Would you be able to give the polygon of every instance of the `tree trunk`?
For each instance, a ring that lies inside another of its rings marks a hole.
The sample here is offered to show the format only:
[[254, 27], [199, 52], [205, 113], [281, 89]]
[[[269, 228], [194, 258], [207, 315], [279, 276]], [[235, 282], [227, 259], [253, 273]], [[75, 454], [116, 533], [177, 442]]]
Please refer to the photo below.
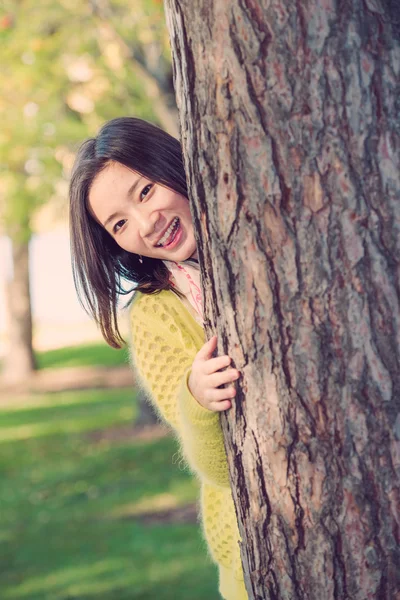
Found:
[[35, 362], [32, 343], [32, 320], [29, 278], [29, 241], [14, 239], [12, 243], [12, 274], [8, 280], [6, 290], [7, 312], [7, 345], [2, 374], [7, 383], [18, 383], [26, 380], [35, 368]]
[[224, 0], [165, 0], [172, 49], [183, 146], [202, 274], [208, 331], [219, 333], [219, 354], [228, 353], [242, 374], [235, 403], [223, 420], [234, 497], [242, 540], [242, 556], [249, 598], [260, 600], [400, 599], [399, 507], [400, 411], [400, 238], [399, 165], [400, 131], [398, 119], [400, 54], [399, 23], [394, 2], [375, 0], [293, 2], [289, 0], [247, 0], [228, 3]]
[[137, 391], [138, 412], [138, 416], [135, 421], [135, 426], [140, 427], [144, 426], [158, 424], [159, 420], [151, 404], [147, 399], [143, 391], [139, 387]]

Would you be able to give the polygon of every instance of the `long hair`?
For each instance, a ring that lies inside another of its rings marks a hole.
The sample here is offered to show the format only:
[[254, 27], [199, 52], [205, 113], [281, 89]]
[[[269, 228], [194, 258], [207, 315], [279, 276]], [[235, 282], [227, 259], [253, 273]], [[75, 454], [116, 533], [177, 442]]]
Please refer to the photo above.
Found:
[[[102, 226], [94, 220], [88, 209], [88, 198], [91, 187], [97, 175], [113, 161], [118, 162], [148, 179], [171, 189], [188, 198], [187, 188], [180, 143], [170, 135], [151, 123], [136, 118], [127, 117], [113, 119], [104, 125], [96, 137], [86, 140], [81, 146], [77, 154], [73, 168], [70, 185], [70, 230], [72, 266], [74, 281], [80, 303], [95, 320], [108, 344], [118, 349], [125, 343], [118, 329], [117, 314], [118, 297], [136, 290], [146, 294], [154, 294], [162, 290], [173, 289], [169, 281], [169, 271], [161, 260], [143, 256], [141, 264], [138, 255], [123, 250]], [[135, 283], [129, 291], [123, 288], [122, 279]]]

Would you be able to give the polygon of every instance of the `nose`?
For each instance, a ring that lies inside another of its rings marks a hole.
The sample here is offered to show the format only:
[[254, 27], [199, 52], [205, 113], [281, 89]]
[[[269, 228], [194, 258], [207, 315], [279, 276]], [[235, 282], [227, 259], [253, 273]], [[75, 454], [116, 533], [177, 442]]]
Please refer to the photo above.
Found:
[[137, 210], [135, 215], [135, 219], [137, 223], [140, 236], [143, 238], [145, 238], [153, 234], [160, 216], [159, 212], [153, 212], [149, 215], [146, 211]]

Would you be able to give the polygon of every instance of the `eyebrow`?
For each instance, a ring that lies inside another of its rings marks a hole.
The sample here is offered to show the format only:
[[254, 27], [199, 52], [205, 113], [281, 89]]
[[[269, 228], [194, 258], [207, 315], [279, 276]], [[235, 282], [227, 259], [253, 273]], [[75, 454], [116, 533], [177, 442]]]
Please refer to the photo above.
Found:
[[[134, 182], [130, 187], [127, 192], [126, 197], [126, 199], [129, 199], [134, 193], [140, 182], [143, 178], [143, 176], [142, 176]], [[121, 211], [117, 211], [113, 213], [106, 219], [106, 220], [103, 225], [104, 228], [108, 227], [107, 226], [112, 220], [121, 215]]]

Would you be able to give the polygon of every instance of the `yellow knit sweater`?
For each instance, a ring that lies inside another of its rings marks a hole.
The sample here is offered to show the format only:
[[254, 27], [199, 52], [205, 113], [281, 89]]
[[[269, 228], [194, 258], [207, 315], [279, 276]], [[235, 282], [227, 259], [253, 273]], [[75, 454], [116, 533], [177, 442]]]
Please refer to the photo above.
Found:
[[189, 465], [201, 480], [201, 509], [204, 532], [212, 556], [219, 567], [221, 596], [227, 600], [247, 600], [248, 596], [244, 587], [239, 545], [239, 534], [229, 481], [227, 462], [218, 412], [212, 412], [202, 407], [191, 394], [188, 388], [187, 379], [195, 356], [205, 342], [204, 331], [175, 294], [169, 290], [155, 295], [145, 295], [137, 293], [132, 305], [130, 315], [132, 351], [132, 361], [143, 386], [150, 394], [151, 398], [162, 417], [174, 428], [180, 439], [184, 455]]

